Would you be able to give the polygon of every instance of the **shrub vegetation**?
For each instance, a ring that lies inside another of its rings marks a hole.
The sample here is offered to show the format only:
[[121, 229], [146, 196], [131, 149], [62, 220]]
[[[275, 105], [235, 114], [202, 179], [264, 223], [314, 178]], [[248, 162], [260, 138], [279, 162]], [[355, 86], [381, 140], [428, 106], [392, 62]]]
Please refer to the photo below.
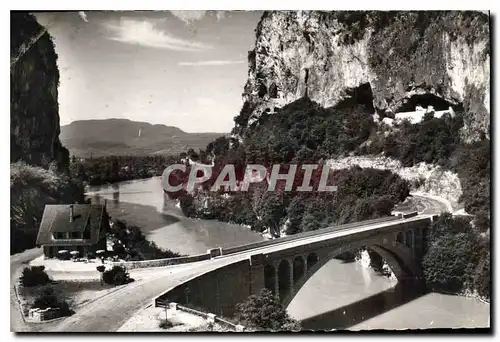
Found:
[[47, 287], [42, 290], [41, 294], [37, 297], [35, 299], [32, 306], [34, 308], [46, 309], [47, 308], [59, 308], [60, 310], [61, 316], [68, 316], [74, 313], [70, 306], [66, 300], [58, 296], [51, 287]]
[[138, 226], [128, 225], [125, 221], [116, 220], [111, 230], [111, 232], [115, 240], [113, 247], [116, 255], [122, 259], [127, 260], [148, 260], [168, 258], [178, 257], [182, 255], [159, 247], [154, 242], [147, 240]]
[[31, 287], [48, 284], [52, 281], [45, 271], [45, 266], [33, 266], [31, 267], [26, 267], [24, 268], [20, 277], [20, 282], [22, 286], [27, 287]]
[[126, 284], [132, 281], [133, 281], [130, 277], [130, 276], [125, 267], [121, 266], [113, 266], [112, 269], [105, 271], [102, 275], [103, 280], [106, 284], [115, 285], [121, 285]]
[[424, 256], [422, 266], [427, 286], [434, 291], [443, 292], [459, 292], [469, 289], [474, 289], [483, 297], [489, 298], [490, 260], [489, 239], [472, 227], [469, 219], [461, 217], [453, 217], [450, 213], [440, 214], [439, 219], [433, 223], [428, 232], [427, 241], [428, 249]]
[[249, 296], [244, 302], [237, 304], [236, 309], [236, 318], [245, 326], [258, 330], [265, 330], [278, 331], [282, 330], [291, 331], [297, 331], [301, 329], [300, 322], [291, 318], [287, 313], [285, 309], [280, 303], [277, 297], [275, 297], [268, 289], [263, 289], [258, 296], [256, 295]]
[[20, 252], [26, 249], [34, 247], [39, 227], [45, 206], [48, 204], [56, 204], [82, 202], [84, 199], [84, 192], [83, 185], [73, 178], [66, 174], [58, 172], [52, 168], [48, 170], [43, 168], [29, 165], [23, 162], [11, 163], [10, 174], [11, 204], [11, 235], [11, 254]]

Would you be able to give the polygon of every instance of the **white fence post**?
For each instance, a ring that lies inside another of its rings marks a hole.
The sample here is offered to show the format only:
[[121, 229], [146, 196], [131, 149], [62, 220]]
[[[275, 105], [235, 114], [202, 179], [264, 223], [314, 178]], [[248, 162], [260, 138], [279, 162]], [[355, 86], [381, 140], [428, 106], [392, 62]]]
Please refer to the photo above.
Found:
[[207, 322], [210, 323], [215, 323], [215, 316], [217, 315], [210, 313], [208, 313], [207, 316]]

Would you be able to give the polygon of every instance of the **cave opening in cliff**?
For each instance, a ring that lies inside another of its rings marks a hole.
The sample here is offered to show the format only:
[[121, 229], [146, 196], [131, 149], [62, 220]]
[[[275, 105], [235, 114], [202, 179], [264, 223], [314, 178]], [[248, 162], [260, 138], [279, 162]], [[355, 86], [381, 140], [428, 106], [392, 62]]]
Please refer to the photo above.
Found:
[[396, 113], [405, 112], [411, 112], [415, 111], [417, 106], [420, 106], [425, 109], [432, 105], [435, 111], [440, 111], [449, 109], [450, 107], [456, 112], [463, 111], [463, 106], [461, 103], [457, 104], [452, 103], [440, 97], [429, 93], [412, 96], [403, 100], [403, 104], [396, 110]]
[[364, 83], [358, 87], [349, 89], [346, 91], [346, 95], [344, 99], [338, 103], [335, 107], [339, 109], [348, 108], [352, 108], [357, 106], [361, 106], [365, 112], [371, 114], [375, 113], [375, 109], [373, 105], [373, 94], [372, 89], [369, 83]]

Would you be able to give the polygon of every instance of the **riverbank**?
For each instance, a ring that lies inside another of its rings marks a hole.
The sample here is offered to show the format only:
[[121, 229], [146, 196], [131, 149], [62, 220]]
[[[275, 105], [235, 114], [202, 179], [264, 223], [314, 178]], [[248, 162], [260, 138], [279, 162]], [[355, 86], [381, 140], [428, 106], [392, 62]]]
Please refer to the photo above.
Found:
[[448, 292], [443, 291], [439, 292], [440, 294], [447, 295], [457, 296], [461, 297], [474, 299], [479, 301], [483, 303], [483, 304], [490, 305], [490, 299], [487, 298], [478, 294], [477, 291], [475, 291], [466, 290], [458, 293]]

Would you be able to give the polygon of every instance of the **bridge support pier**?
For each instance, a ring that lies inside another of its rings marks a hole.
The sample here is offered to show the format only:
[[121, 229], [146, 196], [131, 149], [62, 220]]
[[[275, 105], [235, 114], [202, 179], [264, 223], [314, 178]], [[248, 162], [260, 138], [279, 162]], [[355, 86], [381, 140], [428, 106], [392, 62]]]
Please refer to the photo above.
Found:
[[302, 256], [304, 263], [304, 276], [307, 276], [308, 272], [307, 256], [305, 255]]
[[263, 254], [259, 254], [250, 256], [250, 292], [249, 290], [250, 295], [258, 295], [265, 286], [265, 274], [264, 270], [265, 258]]
[[274, 272], [274, 287], [275, 287], [274, 291], [275, 297], [276, 295], [279, 299], [279, 275], [278, 273], [279, 267], [278, 263], [274, 263], [273, 266], [275, 271]]
[[290, 294], [294, 295], [294, 260], [292, 259], [288, 259], [289, 271], [289, 279], [288, 277], [289, 286], [288, 286]]

